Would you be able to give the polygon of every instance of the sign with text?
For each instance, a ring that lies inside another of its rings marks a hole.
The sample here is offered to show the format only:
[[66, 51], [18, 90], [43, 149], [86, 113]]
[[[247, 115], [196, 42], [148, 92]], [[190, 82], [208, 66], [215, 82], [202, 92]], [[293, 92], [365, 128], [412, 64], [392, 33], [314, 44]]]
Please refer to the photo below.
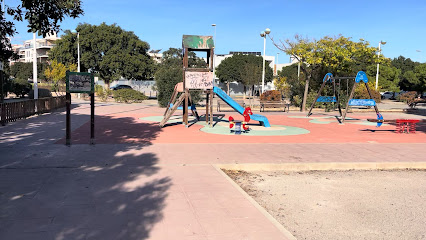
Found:
[[83, 72], [67, 72], [66, 77], [66, 91], [70, 93], [90, 93], [94, 92], [94, 78], [92, 74], [91, 73]]
[[197, 72], [185, 71], [185, 88], [190, 89], [204, 89], [202, 90], [208, 89], [212, 89], [213, 87], [213, 73], [211, 72]]

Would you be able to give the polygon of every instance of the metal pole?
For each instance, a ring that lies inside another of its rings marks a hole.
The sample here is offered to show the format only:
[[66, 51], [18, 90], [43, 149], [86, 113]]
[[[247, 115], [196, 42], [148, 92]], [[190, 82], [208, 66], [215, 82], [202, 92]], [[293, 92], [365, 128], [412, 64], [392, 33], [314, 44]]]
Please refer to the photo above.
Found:
[[265, 33], [264, 39], [263, 60], [262, 76], [262, 95], [264, 92], [264, 88], [265, 72], [265, 58], [266, 42], [266, 35]]
[[77, 71], [80, 72], [80, 51], [79, 36], [79, 32], [77, 32], [78, 44], [78, 67]]
[[[212, 63], [213, 67], [213, 84], [214, 86], [215, 74], [215, 54], [213, 54], [213, 59]], [[212, 25], [214, 28], [214, 43], [216, 49], [216, 24], [212, 24]]]
[[95, 97], [93, 91], [91, 94], [90, 92], [91, 102], [91, 132], [90, 145], [94, 145], [95, 143], [94, 123], [95, 121]]
[[[376, 81], [375, 89], [377, 90], [378, 89], [378, 85], [379, 69], [379, 62], [377, 64], [377, 68]], [[381, 49], [381, 40], [379, 43], [378, 59], [378, 62], [379, 60]]]
[[71, 145], [71, 128], [70, 117], [71, 99], [71, 95], [68, 91], [66, 94], [66, 145], [69, 146]]
[[277, 58], [275, 66], [276, 66], [275, 69], [275, 74], [278, 75], [278, 57], [280, 53], [277, 53]]
[[[77, 32], [77, 39], [78, 47], [77, 45], [78, 49], [77, 49], [78, 51], [78, 67], [77, 71], [80, 72], [80, 51], [79, 36], [79, 32]], [[76, 94], [78, 95], [78, 99], [82, 98], [81, 97], [81, 94], [80, 93]]]
[[[36, 43], [36, 34], [34, 31], [33, 36], [33, 74], [34, 92], [34, 98], [35, 100], [38, 99], [38, 94], [37, 77], [37, 60]], [[37, 112], [37, 109], [36, 110]]]
[[300, 77], [300, 59], [298, 62], [298, 81]]

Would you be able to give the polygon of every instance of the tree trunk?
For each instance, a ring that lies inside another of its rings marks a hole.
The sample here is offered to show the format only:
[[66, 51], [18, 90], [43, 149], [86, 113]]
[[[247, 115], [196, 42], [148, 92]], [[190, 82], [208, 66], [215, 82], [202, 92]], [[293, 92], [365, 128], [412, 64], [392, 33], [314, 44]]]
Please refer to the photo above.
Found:
[[309, 88], [309, 83], [311, 76], [311, 74], [308, 74], [307, 77], [305, 84], [304, 97], [303, 95], [302, 107], [301, 111], [304, 112], [306, 111], [306, 104]]
[[229, 97], [230, 93], [230, 84], [228, 80], [227, 85], [227, 94]]
[[243, 100], [245, 100], [246, 96], [246, 87], [244, 84], [243, 91]]

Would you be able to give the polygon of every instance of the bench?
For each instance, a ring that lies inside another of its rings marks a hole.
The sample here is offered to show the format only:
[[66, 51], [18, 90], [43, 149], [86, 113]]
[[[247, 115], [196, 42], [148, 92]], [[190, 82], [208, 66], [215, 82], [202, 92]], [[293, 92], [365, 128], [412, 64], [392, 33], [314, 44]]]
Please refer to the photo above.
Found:
[[[221, 112], [221, 106], [222, 108], [224, 107], [228, 107], [232, 109], [227, 103], [220, 99], [218, 99], [217, 102], [217, 111], [220, 112]], [[244, 100], [235, 100], [234, 98], [235, 103], [236, 102], [244, 108], [245, 108], [245, 105]]]
[[289, 110], [289, 108], [290, 104], [283, 101], [260, 101], [260, 112], [264, 112], [265, 110], [265, 108], [283, 108], [283, 112], [285, 112], [287, 108], [287, 113]]

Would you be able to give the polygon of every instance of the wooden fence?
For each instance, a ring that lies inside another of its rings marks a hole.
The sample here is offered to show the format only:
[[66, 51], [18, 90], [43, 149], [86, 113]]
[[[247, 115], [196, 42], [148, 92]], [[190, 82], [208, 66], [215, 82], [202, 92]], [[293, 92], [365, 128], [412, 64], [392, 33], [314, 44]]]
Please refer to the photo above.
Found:
[[[66, 101], [65, 96], [61, 96], [55, 97], [42, 98], [35, 100], [29, 100], [16, 102], [6, 103], [0, 103], [0, 121], [3, 126], [8, 122], [16, 121], [18, 119], [26, 118], [33, 115], [46, 113], [59, 108], [65, 107]], [[37, 111], [35, 110], [37, 105]]]

